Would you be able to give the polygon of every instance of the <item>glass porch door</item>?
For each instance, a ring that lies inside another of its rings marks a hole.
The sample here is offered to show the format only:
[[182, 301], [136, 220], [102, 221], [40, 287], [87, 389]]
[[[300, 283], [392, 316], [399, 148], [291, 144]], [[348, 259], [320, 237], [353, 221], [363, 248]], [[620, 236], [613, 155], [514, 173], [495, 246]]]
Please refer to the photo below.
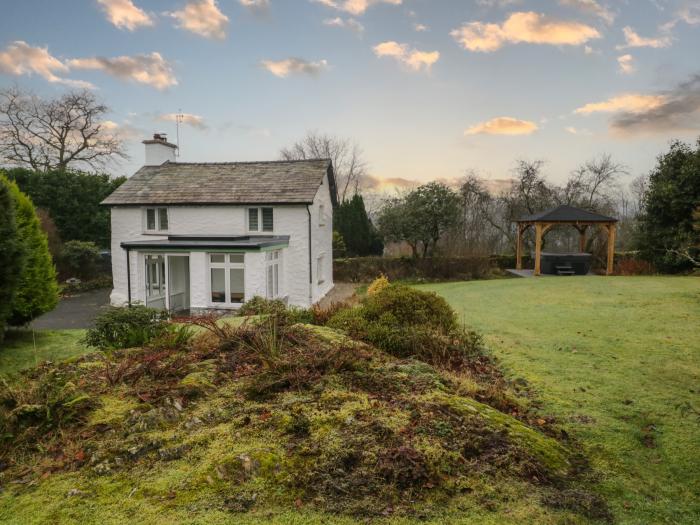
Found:
[[165, 257], [162, 255], [147, 255], [145, 261], [146, 303], [146, 307], [161, 309], [166, 309], [166, 280]]
[[173, 311], [187, 310], [190, 306], [190, 286], [189, 255], [146, 255], [145, 262], [146, 306], [158, 309], [167, 309]]

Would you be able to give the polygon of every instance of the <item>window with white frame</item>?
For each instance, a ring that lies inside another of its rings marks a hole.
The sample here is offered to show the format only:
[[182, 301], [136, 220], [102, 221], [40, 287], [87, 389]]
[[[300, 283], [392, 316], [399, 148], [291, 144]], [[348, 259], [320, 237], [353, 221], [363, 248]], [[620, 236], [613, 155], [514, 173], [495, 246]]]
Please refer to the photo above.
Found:
[[168, 208], [145, 208], [145, 231], [150, 232], [167, 232], [169, 227], [168, 220]]
[[317, 284], [322, 284], [325, 280], [324, 263], [325, 257], [323, 254], [318, 256], [317, 261]]
[[210, 280], [210, 296], [212, 304], [221, 305], [233, 305], [243, 303], [245, 298], [245, 284], [244, 253], [209, 253]]
[[325, 207], [323, 204], [319, 205], [319, 219], [318, 224], [320, 227], [325, 226], [325, 221], [326, 223], [325, 216]]
[[258, 208], [248, 208], [248, 217], [247, 219], [249, 232], [274, 232], [274, 217], [273, 208], [269, 207], [260, 207]]
[[270, 251], [265, 253], [266, 267], [266, 297], [270, 299], [278, 298], [280, 294], [279, 290], [280, 286], [280, 250], [273, 251]]

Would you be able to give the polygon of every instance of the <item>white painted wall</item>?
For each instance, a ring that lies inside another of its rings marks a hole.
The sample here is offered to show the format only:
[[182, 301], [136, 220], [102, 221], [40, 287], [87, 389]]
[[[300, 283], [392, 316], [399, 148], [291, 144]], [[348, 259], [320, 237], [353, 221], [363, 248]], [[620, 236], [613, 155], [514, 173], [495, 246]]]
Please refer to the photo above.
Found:
[[[290, 235], [289, 246], [282, 251], [280, 294], [286, 296], [289, 304], [306, 307], [320, 300], [333, 287], [332, 270], [332, 209], [328, 181], [325, 177], [310, 208], [312, 232], [312, 285], [309, 291], [308, 214], [306, 205], [286, 205], [274, 206], [274, 235]], [[111, 212], [112, 240], [111, 244], [114, 287], [110, 298], [112, 305], [124, 305], [128, 301], [126, 251], [119, 245], [123, 242], [162, 239], [167, 239], [167, 235], [247, 235], [247, 206], [173, 206], [168, 208], [169, 230], [158, 234], [144, 233], [144, 207], [112, 207]], [[190, 302], [192, 308], [210, 308], [208, 258], [205, 252], [190, 252]], [[265, 295], [265, 266], [264, 253], [248, 252], [245, 257], [246, 274], [245, 279], [246, 296]], [[144, 253], [130, 251], [132, 301], [145, 302], [145, 284]], [[316, 259], [323, 252], [326, 280], [321, 285], [317, 285]], [[323, 204], [326, 217], [325, 226], [319, 226], [319, 208]]]
[[[313, 293], [312, 304], [320, 301], [333, 287], [333, 255], [332, 251], [333, 215], [332, 204], [327, 176], [324, 176], [323, 182], [316, 194], [311, 210], [312, 216], [312, 247]], [[317, 260], [320, 254], [324, 254], [324, 275], [325, 279], [322, 284], [318, 284], [317, 265]], [[319, 224], [319, 214], [322, 205], [325, 218], [323, 225]]]
[[170, 145], [155, 143], [145, 144], [145, 166], [158, 166], [167, 161], [176, 162], [175, 151], [177, 149]]

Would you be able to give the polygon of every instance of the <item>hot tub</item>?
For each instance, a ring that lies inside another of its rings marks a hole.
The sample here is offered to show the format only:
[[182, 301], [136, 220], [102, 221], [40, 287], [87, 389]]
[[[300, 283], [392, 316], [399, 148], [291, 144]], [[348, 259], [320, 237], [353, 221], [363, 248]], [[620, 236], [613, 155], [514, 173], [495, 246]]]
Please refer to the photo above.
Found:
[[541, 273], [551, 275], [572, 275], [571, 271], [575, 275], [587, 275], [590, 270], [592, 257], [590, 253], [563, 253], [541, 252]]

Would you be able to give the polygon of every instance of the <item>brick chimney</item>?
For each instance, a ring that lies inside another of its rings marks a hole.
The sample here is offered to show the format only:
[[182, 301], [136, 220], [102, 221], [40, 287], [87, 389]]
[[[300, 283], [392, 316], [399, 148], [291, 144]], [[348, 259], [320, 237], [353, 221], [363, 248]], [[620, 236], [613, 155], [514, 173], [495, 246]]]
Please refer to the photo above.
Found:
[[176, 162], [175, 154], [177, 147], [176, 145], [168, 142], [166, 134], [162, 133], [155, 133], [152, 139], [144, 140], [143, 143], [145, 146], [145, 161], [144, 165], [149, 166], [155, 166], [160, 165], [167, 161], [172, 162]]

